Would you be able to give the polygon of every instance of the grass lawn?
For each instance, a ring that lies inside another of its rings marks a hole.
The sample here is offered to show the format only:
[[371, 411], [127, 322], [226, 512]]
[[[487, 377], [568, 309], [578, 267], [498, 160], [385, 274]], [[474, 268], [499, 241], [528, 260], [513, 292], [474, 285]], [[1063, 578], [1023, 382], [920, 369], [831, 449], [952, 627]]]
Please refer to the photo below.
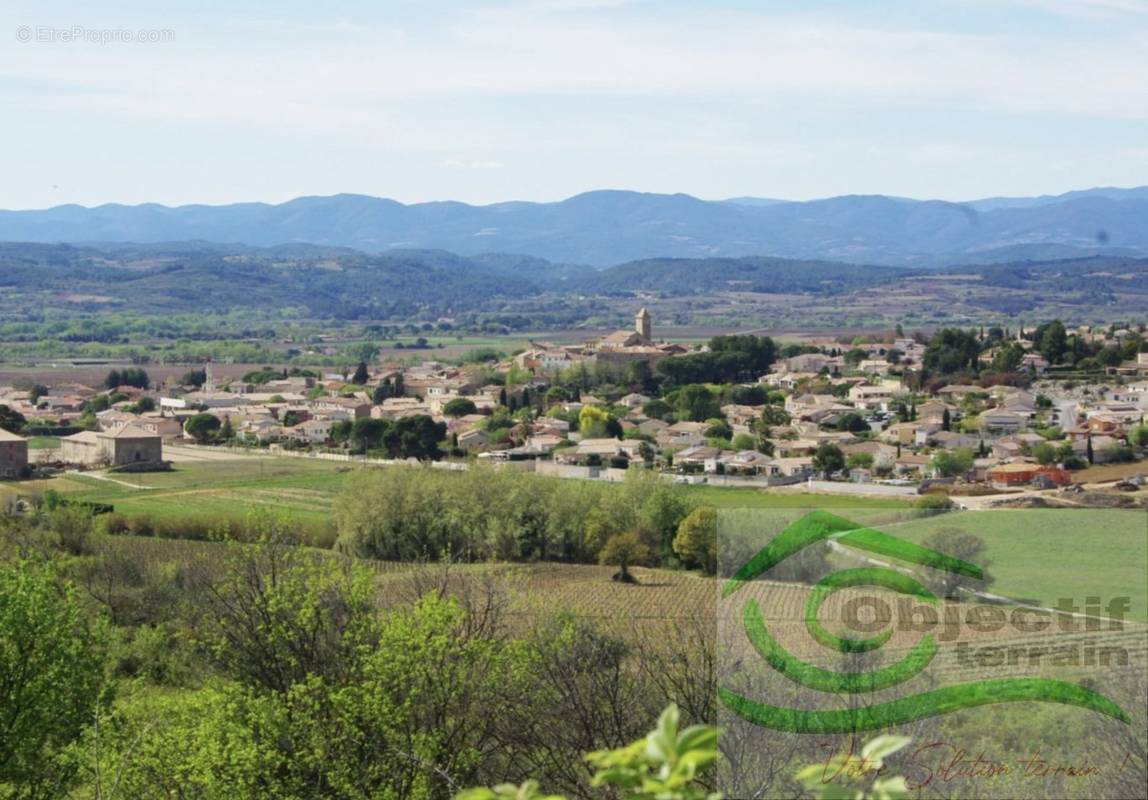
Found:
[[28, 439], [28, 446], [29, 450], [37, 450], [56, 449], [60, 447], [60, 438], [48, 436], [35, 436]]

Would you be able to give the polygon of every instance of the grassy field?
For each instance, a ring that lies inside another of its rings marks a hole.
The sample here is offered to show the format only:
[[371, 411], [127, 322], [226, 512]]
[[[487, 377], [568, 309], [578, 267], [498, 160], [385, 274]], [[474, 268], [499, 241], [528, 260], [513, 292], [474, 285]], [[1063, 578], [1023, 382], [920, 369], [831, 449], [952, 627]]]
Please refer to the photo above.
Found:
[[255, 509], [287, 514], [315, 542], [329, 542], [333, 534], [330, 513], [334, 498], [342, 486], [344, 476], [338, 463], [284, 458], [238, 458], [233, 460], [210, 461], [179, 464], [170, 472], [127, 474], [73, 474], [48, 480], [0, 485], [0, 493], [35, 494], [51, 489], [71, 499], [112, 504], [117, 512], [130, 517], [149, 517], [155, 520], [189, 520], [206, 523], [225, 522], [240, 523]]
[[987, 544], [988, 569], [995, 579], [987, 591], [1052, 607], [1061, 598], [1071, 598], [1082, 606], [1086, 596], [1100, 596], [1102, 604], [1114, 597], [1128, 596], [1132, 604], [1131, 618], [1148, 621], [1148, 512], [1141, 510], [1093, 509], [1069, 510], [1051, 509], [996, 510], [937, 516], [885, 528], [886, 532], [917, 542], [942, 527], [957, 528], [980, 536]]
[[751, 488], [706, 486], [687, 486], [687, 491], [705, 503], [718, 508], [772, 508], [799, 509], [803, 508], [850, 509], [888, 509], [905, 508], [911, 505], [911, 500], [893, 497], [865, 497], [853, 495], [834, 495], [805, 493], [789, 491], [781, 492]]

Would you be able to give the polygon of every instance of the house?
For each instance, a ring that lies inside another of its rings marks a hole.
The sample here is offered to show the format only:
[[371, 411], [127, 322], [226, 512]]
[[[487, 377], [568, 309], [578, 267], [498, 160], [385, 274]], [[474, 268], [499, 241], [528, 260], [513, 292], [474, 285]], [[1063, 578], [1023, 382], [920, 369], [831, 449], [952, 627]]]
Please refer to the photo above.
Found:
[[313, 400], [308, 406], [314, 414], [350, 421], [369, 417], [371, 413], [371, 403], [352, 397], [326, 397]]
[[655, 435], [659, 445], [671, 447], [682, 447], [702, 445], [706, 441], [704, 433], [708, 428], [708, 424], [701, 422], [680, 421], [662, 430]]
[[1015, 486], [1031, 484], [1039, 478], [1056, 486], [1066, 485], [1072, 482], [1071, 475], [1065, 470], [1061, 468], [1043, 466], [1033, 463], [1019, 462], [998, 465], [989, 469], [987, 475], [989, 482], [1000, 488], [1007, 488]]
[[985, 394], [986, 390], [978, 386], [972, 385], [953, 384], [944, 386], [937, 391], [937, 395], [949, 399], [958, 401], [968, 396], [972, 395]]
[[313, 444], [322, 444], [330, 440], [332, 431], [335, 421], [331, 419], [310, 419], [284, 429], [284, 436], [299, 442]]
[[1017, 431], [1026, 426], [1029, 420], [1028, 416], [1008, 410], [992, 409], [981, 413], [980, 418], [982, 427], [986, 430], [997, 431]]
[[674, 466], [685, 467], [700, 467], [709, 472], [715, 472], [717, 459], [723, 452], [718, 448], [701, 445], [688, 447], [678, 452], [674, 457]]
[[748, 426], [759, 417], [765, 406], [760, 406], [736, 404], [728, 404], [721, 407], [721, 411], [731, 426]]
[[625, 459], [629, 461], [641, 461], [640, 449], [643, 442], [630, 440], [622, 440], [611, 438], [584, 439], [575, 447], [562, 449], [555, 452], [555, 460], [564, 463], [586, 463], [597, 461], [600, 465], [609, 466], [609, 462], [613, 459]]
[[487, 430], [480, 428], [476, 428], [462, 432], [458, 436], [458, 446], [463, 449], [469, 451], [482, 449], [488, 445], [491, 437]]
[[4, 429], [0, 429], [0, 479], [12, 479], [21, 477], [26, 473], [28, 465], [28, 445], [27, 440]]
[[764, 454], [754, 450], [743, 450], [735, 453], [721, 455], [720, 460], [726, 473], [749, 475], [768, 474], [778, 474], [774, 466], [774, 459]]
[[642, 407], [651, 401], [651, 397], [638, 393], [631, 393], [624, 396], [619, 400], [619, 404], [631, 409]]
[[159, 465], [163, 460], [163, 441], [160, 435], [146, 431], [134, 425], [127, 425], [112, 431], [85, 431], [61, 439], [61, 460], [68, 463], [90, 466], [103, 466], [118, 467]]

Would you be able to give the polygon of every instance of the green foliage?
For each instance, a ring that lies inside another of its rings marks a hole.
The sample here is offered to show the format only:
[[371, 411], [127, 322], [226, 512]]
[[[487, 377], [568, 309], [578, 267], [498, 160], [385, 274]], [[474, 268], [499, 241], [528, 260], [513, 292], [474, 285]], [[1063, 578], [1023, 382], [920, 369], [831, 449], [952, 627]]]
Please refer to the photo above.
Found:
[[965, 474], [973, 467], [975, 458], [973, 451], [967, 448], [957, 448], [952, 450], [943, 450], [936, 453], [932, 459], [933, 469], [940, 475], [944, 477], [955, 477]]
[[443, 407], [443, 413], [448, 416], [455, 417], [459, 417], [475, 413], [477, 409], [473, 401], [468, 398], [462, 397], [456, 397], [447, 402]]
[[706, 386], [701, 384], [690, 384], [672, 392], [666, 396], [666, 400], [670, 405], [678, 419], [694, 421], [698, 422], [721, 416], [720, 403], [718, 396]]
[[105, 387], [108, 389], [114, 389], [120, 386], [130, 386], [142, 389], [147, 389], [150, 384], [150, 380], [146, 371], [140, 368], [126, 368], [122, 370], [111, 370], [105, 378]]
[[0, 794], [14, 793], [16, 797], [48, 794], [54, 784], [63, 783], [70, 777], [59, 761], [64, 750], [79, 737], [84, 727], [98, 712], [104, 690], [105, 629], [83, 617], [73, 587], [59, 582], [50, 567], [24, 559], [0, 565], [0, 685], [3, 689], [3, 711], [0, 715]]
[[716, 336], [709, 342], [709, 352], [696, 353], [660, 361], [656, 369], [673, 385], [713, 383], [731, 383], [743, 380], [754, 380], [766, 372], [776, 358], [776, 346], [770, 338], [751, 335]]
[[717, 729], [699, 725], [679, 730], [680, 714], [676, 706], [671, 705], [660, 715], [656, 729], [644, 739], [617, 750], [593, 752], [586, 758], [597, 770], [592, 783], [596, 787], [608, 786], [619, 790], [626, 800], [718, 800], [719, 795], [709, 792], [696, 783], [698, 776], [717, 759]]
[[805, 788], [821, 800], [904, 800], [911, 797], [904, 776], [885, 776], [885, 759], [907, 746], [912, 741], [907, 737], [887, 735], [875, 738], [863, 745], [859, 757], [850, 753], [833, 755], [826, 763], [812, 764], [802, 769], [794, 776]]
[[822, 443], [813, 454], [812, 461], [814, 469], [827, 474], [840, 471], [845, 469], [846, 463], [845, 457], [840, 447], [831, 443]]
[[332, 512], [339, 532], [338, 548], [350, 554], [389, 560], [417, 560], [447, 553], [464, 560], [549, 560], [595, 562], [605, 541], [615, 534], [639, 529], [648, 541], [659, 543], [666, 554], [682, 519], [691, 511], [691, 502], [683, 487], [670, 484], [644, 469], [631, 470], [622, 486], [580, 481], [566, 481], [483, 466], [456, 473], [437, 470], [394, 469], [362, 471], [349, 476]]
[[6, 405], [0, 405], [0, 429], [15, 433], [20, 433], [24, 428], [27, 422], [24, 416]]
[[711, 506], [700, 506], [692, 511], [681, 523], [673, 542], [673, 550], [686, 565], [701, 569], [707, 574], [715, 574], [717, 565], [717, 511]]
[[204, 444], [214, 440], [222, 426], [221, 422], [218, 417], [208, 413], [199, 413], [188, 418], [184, 425], [184, 430], [198, 442]]
[[976, 373], [978, 364], [977, 360], [980, 352], [980, 346], [975, 332], [951, 328], [944, 328], [936, 333], [930, 340], [924, 355], [923, 362], [926, 369], [945, 375], [949, 375], [965, 371]]
[[652, 552], [649, 546], [641, 540], [640, 536], [634, 531], [629, 531], [615, 534], [608, 539], [599, 554], [599, 562], [604, 565], [615, 565], [619, 567], [619, 572], [616, 578], [628, 582], [633, 581], [633, 577], [629, 570], [629, 566], [645, 564], [650, 560]]

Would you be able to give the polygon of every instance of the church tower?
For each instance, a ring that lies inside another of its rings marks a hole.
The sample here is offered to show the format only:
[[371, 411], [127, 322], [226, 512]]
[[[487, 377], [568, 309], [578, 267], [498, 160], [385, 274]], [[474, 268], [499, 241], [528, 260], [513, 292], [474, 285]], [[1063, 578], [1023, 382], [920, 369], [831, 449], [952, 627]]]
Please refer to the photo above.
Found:
[[638, 312], [635, 319], [635, 331], [644, 339], [648, 341], [652, 339], [651, 332], [652, 334], [651, 318], [647, 309], [643, 307]]

